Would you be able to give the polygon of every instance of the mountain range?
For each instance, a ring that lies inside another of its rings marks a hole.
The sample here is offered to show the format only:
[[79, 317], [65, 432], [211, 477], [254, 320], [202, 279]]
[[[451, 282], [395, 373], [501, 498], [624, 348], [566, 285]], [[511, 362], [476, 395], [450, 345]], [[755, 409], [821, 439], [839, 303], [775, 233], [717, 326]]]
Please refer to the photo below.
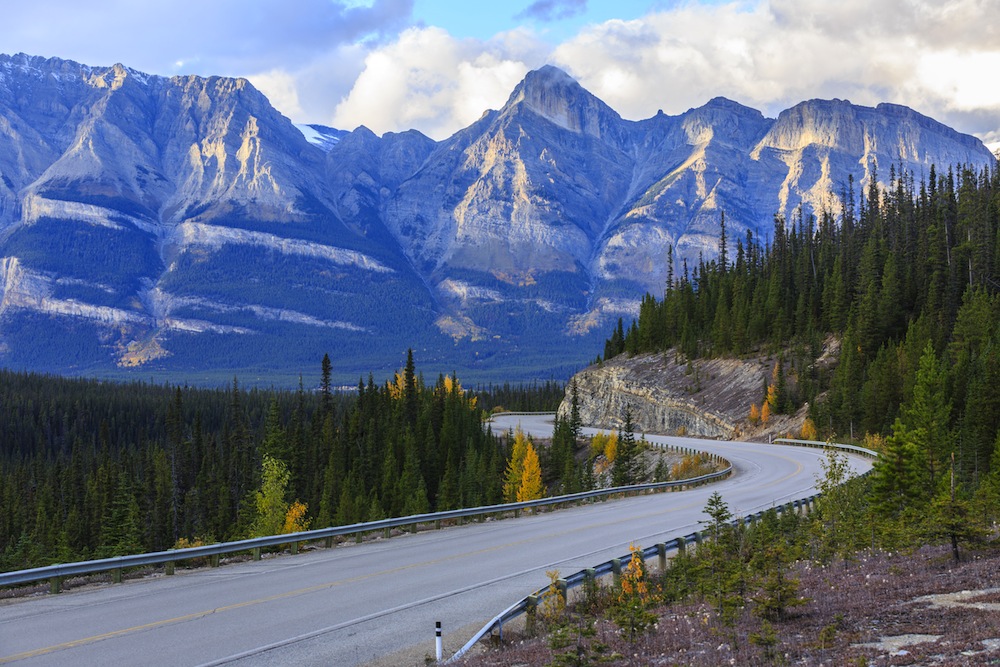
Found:
[[775, 216], [839, 211], [842, 194], [895, 172], [925, 179], [932, 165], [996, 166], [996, 159], [982, 143], [901, 105], [863, 107], [841, 100], [806, 100], [773, 118], [722, 97], [675, 116], [660, 113], [641, 121], [626, 120], [560, 69], [549, 66], [528, 73], [503, 106], [441, 142], [414, 131], [377, 135], [363, 127], [347, 131], [315, 125], [297, 127], [245, 79], [151, 76], [120, 65], [98, 67], [20, 54], [0, 59], [0, 363], [9, 367], [68, 374], [183, 378], [197, 384], [237, 374], [246, 381], [290, 384], [299, 373], [312, 374], [326, 352], [342, 380], [400, 367], [408, 346], [429, 366], [480, 380], [562, 377], [595, 355], [613, 320], [634, 314], [644, 292], [662, 293], [671, 248], [678, 266], [715, 257], [723, 212], [729, 234], [770, 236]]

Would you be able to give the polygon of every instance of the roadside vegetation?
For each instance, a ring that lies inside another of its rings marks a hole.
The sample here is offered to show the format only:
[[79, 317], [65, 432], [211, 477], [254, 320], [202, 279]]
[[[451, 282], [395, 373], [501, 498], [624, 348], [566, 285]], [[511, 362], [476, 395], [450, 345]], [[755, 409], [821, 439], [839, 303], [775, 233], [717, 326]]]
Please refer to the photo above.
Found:
[[617, 580], [602, 581], [561, 597], [554, 585], [542, 605], [534, 628], [505, 633], [505, 643], [462, 661], [466, 665], [768, 665], [821, 664], [842, 665], [921, 664], [980, 665], [1000, 661], [1000, 592], [994, 575], [1000, 565], [1000, 544], [996, 536], [997, 504], [982, 495], [975, 502], [976, 519], [967, 522], [957, 554], [952, 548], [948, 519], [932, 513], [919, 520], [884, 514], [879, 508], [873, 476], [847, 480], [844, 457], [830, 453], [819, 486], [825, 491], [809, 515], [770, 512], [750, 526], [736, 520], [721, 495], [714, 494], [704, 509], [704, 539], [674, 555], [665, 572], [652, 571], [635, 544], [631, 561]]

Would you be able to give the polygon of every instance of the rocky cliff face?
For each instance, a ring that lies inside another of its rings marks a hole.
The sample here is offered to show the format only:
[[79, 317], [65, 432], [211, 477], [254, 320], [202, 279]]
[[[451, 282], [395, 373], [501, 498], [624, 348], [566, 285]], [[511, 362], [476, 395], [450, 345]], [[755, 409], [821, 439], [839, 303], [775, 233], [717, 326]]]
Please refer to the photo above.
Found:
[[302, 368], [333, 349], [358, 371], [395, 365], [401, 352], [412, 345], [451, 368], [479, 370], [514, 363], [529, 376], [561, 374], [588, 358], [613, 317], [634, 313], [643, 292], [661, 292], [670, 248], [678, 263], [714, 256], [722, 211], [733, 238], [750, 230], [767, 236], [775, 213], [831, 208], [850, 175], [861, 192], [869, 178], [886, 179], [890, 165], [922, 177], [932, 164], [996, 164], [981, 143], [900, 106], [859, 107], [839, 100], [805, 102], [773, 119], [721, 97], [683, 114], [628, 122], [563, 72], [550, 66], [528, 74], [503, 106], [441, 143], [414, 131], [377, 136], [363, 127], [349, 132], [318, 126], [296, 127], [245, 80], [216, 77], [156, 77], [121, 66], [99, 67], [19, 55], [0, 57], [0, 258], [4, 272], [0, 304], [0, 361], [9, 365], [62, 372], [68, 361], [52, 351], [61, 345], [80, 369], [146, 362], [160, 368]]
[[[701, 436], [722, 439], [734, 438], [743, 425], [753, 403], [760, 403], [763, 383], [769, 378], [773, 361], [769, 360], [704, 359], [687, 362], [667, 355], [642, 355], [632, 358], [622, 356], [578, 372], [571, 381], [576, 384], [579, 410], [584, 425], [616, 430], [623, 425], [626, 410], [631, 409], [636, 432], [675, 435]], [[571, 397], [569, 391], [558, 412], [564, 418], [568, 418], [571, 408]]]

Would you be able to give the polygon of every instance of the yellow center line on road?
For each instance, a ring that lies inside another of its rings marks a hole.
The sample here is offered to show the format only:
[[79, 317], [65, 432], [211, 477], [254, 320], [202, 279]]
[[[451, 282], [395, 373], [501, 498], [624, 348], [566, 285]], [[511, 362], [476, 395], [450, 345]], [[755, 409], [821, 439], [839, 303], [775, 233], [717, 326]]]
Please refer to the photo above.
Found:
[[[266, 597], [242, 602], [122, 629], [32, 650], [9, 656], [0, 656], [0, 664], [6, 664], [35, 657], [62, 650], [74, 648], [105, 640], [143, 631], [199, 619], [212, 615], [320, 591], [381, 576], [499, 550], [531, 542], [538, 538], [532, 538], [419, 563], [413, 563], [395, 568], [334, 582], [329, 582]], [[770, 486], [802, 472], [803, 465], [797, 461], [780, 455], [774, 455], [796, 465], [795, 471], [764, 486]], [[566, 534], [594, 527], [589, 526], [561, 533]], [[663, 514], [655, 511], [644, 516], [650, 517]], [[671, 507], [667, 513], [676, 511], [682, 507]], [[601, 525], [613, 525], [618, 521], [609, 521]]]
[[207, 616], [316, 592], [385, 575], [393, 574], [411, 569], [433, 565], [461, 558], [478, 555], [523, 544], [534, 540], [522, 540], [437, 559], [404, 565], [399, 567], [333, 582], [329, 582], [274, 595], [157, 621], [36, 649], [8, 656], [0, 656], [0, 665], [27, 659], [66, 649], [75, 648], [104, 640], [152, 629], [199, 619]]

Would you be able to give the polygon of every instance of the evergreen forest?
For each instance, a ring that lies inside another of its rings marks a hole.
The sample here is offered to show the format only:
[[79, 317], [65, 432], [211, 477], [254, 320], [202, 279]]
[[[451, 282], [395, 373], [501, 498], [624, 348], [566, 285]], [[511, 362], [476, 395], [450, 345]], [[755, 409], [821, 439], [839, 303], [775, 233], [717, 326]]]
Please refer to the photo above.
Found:
[[[887, 536], [896, 528], [915, 538], [920, 525], [956, 540], [971, 516], [1000, 518], [1000, 268], [1000, 169], [978, 171], [957, 167], [940, 174], [932, 167], [927, 179], [917, 184], [912, 175], [891, 171], [888, 188], [873, 183], [856, 197], [852, 182], [844, 190], [839, 211], [775, 219], [773, 235], [765, 241], [749, 233], [733, 242], [721, 216], [718, 259], [678, 268], [668, 256], [669, 279], [662, 297], [644, 296], [638, 319], [626, 328], [620, 320], [605, 345], [603, 360], [622, 354], [669, 353], [692, 358], [721, 355], [746, 355], [766, 350], [779, 357], [770, 383], [761, 388], [764, 409], [788, 414], [808, 403], [809, 427], [818, 438], [864, 444], [882, 453], [868, 484], [866, 522], [877, 517], [900, 520], [883, 531]], [[817, 360], [822, 350], [840, 343], [835, 365]], [[760, 418], [755, 406], [750, 418]]]
[[[359, 381], [356, 392], [335, 392], [331, 385], [331, 361], [324, 356], [318, 390], [276, 391], [242, 389], [236, 381], [226, 389], [213, 390], [66, 379], [0, 370], [0, 570], [20, 569], [54, 563], [151, 551], [498, 502], [502, 501], [507, 444], [483, 427], [483, 411], [474, 392], [466, 391], [455, 376], [440, 376], [430, 385], [416, 371], [411, 351], [404, 368], [385, 384]], [[529, 388], [492, 387], [486, 397], [548, 410], [557, 385], [550, 383]]]

